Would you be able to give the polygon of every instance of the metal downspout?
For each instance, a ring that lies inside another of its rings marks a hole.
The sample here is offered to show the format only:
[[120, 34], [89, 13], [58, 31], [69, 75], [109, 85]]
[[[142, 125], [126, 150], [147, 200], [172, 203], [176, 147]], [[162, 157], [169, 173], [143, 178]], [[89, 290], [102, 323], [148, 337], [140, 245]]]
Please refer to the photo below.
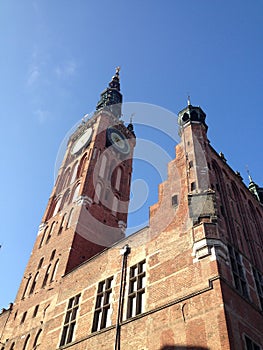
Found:
[[118, 305], [118, 311], [116, 325], [115, 348], [114, 346], [114, 350], [120, 350], [120, 335], [122, 316], [123, 299], [124, 295], [124, 289], [126, 277], [126, 271], [127, 259], [128, 255], [130, 252], [130, 248], [128, 244], [127, 244], [120, 250], [120, 254], [123, 256], [122, 261], [121, 277], [120, 284], [119, 296]]

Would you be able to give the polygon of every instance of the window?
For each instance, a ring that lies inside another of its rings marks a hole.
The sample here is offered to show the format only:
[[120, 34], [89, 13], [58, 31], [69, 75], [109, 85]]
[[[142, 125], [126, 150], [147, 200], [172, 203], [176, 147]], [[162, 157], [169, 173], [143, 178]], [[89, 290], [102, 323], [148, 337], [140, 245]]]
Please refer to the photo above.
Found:
[[39, 262], [37, 270], [38, 269], [40, 269], [42, 267], [44, 259], [44, 257], [42, 257]]
[[53, 270], [51, 275], [50, 282], [54, 281], [58, 267], [59, 262], [59, 258], [55, 263]]
[[245, 278], [245, 274], [241, 258], [241, 256], [237, 251], [236, 252], [232, 246], [228, 246], [229, 250], [231, 264], [234, 281], [236, 289], [245, 297], [248, 298], [248, 292], [247, 283]]
[[22, 318], [21, 319], [21, 323], [20, 321], [21, 324], [24, 323], [27, 315], [27, 312], [24, 312]]
[[72, 169], [68, 168], [67, 169], [64, 176], [63, 180], [62, 189], [67, 187], [69, 184], [71, 170]]
[[42, 247], [45, 236], [48, 229], [48, 226], [46, 227], [41, 239], [39, 246], [39, 248]]
[[191, 191], [194, 191], [196, 188], [196, 184], [197, 183], [193, 182], [191, 184]]
[[60, 212], [64, 207], [67, 202], [68, 202], [70, 194], [70, 190], [68, 190], [64, 193], [59, 210]]
[[39, 306], [40, 305], [36, 305], [34, 310], [33, 315], [32, 317], [35, 318], [38, 312]]
[[30, 336], [29, 334], [26, 338], [23, 348], [23, 350], [26, 350], [27, 348], [28, 343], [29, 343]]
[[87, 154], [85, 154], [82, 158], [79, 164], [77, 173], [77, 177], [80, 177], [82, 175], [85, 165], [87, 158]]
[[78, 167], [78, 163], [75, 163], [71, 172], [71, 176], [70, 183], [71, 184], [76, 180]]
[[42, 285], [42, 289], [47, 283], [47, 281], [50, 273], [51, 265], [52, 264], [50, 264], [47, 269], [46, 272]]
[[128, 299], [127, 318], [133, 317], [143, 312], [144, 311], [145, 297], [145, 292], [146, 270], [146, 265], [145, 260], [130, 268], [129, 286], [128, 295]]
[[22, 298], [23, 300], [25, 296], [31, 279], [31, 276], [27, 277], [29, 278], [25, 277], [23, 277], [27, 279], [26, 285], [23, 292]]
[[71, 342], [72, 342], [74, 331], [76, 324], [76, 318], [79, 305], [80, 293], [76, 296], [71, 298], [69, 301], [65, 318], [64, 323], [61, 339], [60, 344], [60, 346], [62, 346]]
[[50, 228], [47, 238], [46, 239], [46, 243], [45, 241], [46, 245], [49, 241], [53, 232], [55, 224], [57, 223], [55, 222], [53, 222]]
[[95, 200], [94, 198], [95, 203], [99, 203], [101, 195], [102, 187], [103, 186], [99, 183], [97, 183], [95, 190]]
[[245, 336], [245, 342], [246, 350], [260, 350], [260, 346], [259, 346], [252, 341], [249, 337]]
[[107, 157], [104, 155], [102, 155], [100, 167], [99, 173], [99, 177], [104, 178], [106, 167], [107, 161]]
[[117, 197], [115, 196], [113, 197], [112, 206], [112, 211], [113, 215], [116, 215], [118, 208], [118, 201], [119, 201]]
[[260, 303], [261, 308], [263, 311], [263, 277], [260, 272], [253, 268], [253, 273], [256, 285], [256, 287]]
[[34, 341], [33, 348], [33, 349], [37, 348], [40, 344], [40, 336], [42, 332], [42, 329], [40, 329], [37, 334]]
[[115, 187], [117, 191], [120, 191], [121, 183], [122, 173], [122, 169], [120, 168], [117, 169], [116, 180]]
[[177, 195], [173, 195], [172, 198], [172, 206], [175, 207], [178, 205], [178, 196]]
[[50, 257], [50, 261], [52, 261], [54, 259], [56, 252], [56, 250], [53, 250]]
[[14, 350], [15, 348], [15, 342], [13, 342], [10, 348], [10, 350]]
[[75, 188], [72, 196], [72, 200], [70, 201], [75, 202], [76, 201], [79, 195], [80, 186], [80, 182]]
[[113, 277], [110, 277], [105, 280], [100, 282], [98, 286], [96, 302], [95, 309], [92, 331], [93, 332], [100, 330], [107, 327], [111, 324], [110, 321], [110, 302], [112, 290], [112, 283]]
[[73, 214], [74, 208], [72, 208], [69, 214], [67, 223], [66, 228], [67, 229], [71, 226]]
[[55, 207], [53, 214], [54, 217], [60, 209], [60, 206], [62, 198], [61, 196], [57, 201]]
[[30, 293], [31, 295], [33, 293], [36, 286], [37, 281], [39, 274], [39, 272], [37, 272], [35, 276], [31, 286]]
[[58, 232], [58, 234], [59, 236], [62, 232], [64, 225], [66, 214], [64, 214], [62, 218]]

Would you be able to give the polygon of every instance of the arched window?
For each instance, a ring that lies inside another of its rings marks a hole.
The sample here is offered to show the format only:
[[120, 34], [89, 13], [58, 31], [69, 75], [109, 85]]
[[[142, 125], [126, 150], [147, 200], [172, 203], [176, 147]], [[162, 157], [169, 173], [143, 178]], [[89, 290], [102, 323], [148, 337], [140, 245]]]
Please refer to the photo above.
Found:
[[78, 177], [82, 176], [85, 166], [87, 158], [87, 154], [84, 154], [84, 155], [80, 161], [77, 172], [77, 178], [80, 178]]
[[59, 197], [56, 202], [55, 208], [53, 214], [54, 217], [60, 209], [60, 205], [61, 203], [62, 197]]
[[63, 187], [62, 189], [67, 187], [69, 185], [70, 179], [71, 168], [68, 168], [66, 171], [64, 176]]
[[122, 169], [119, 167], [117, 170], [116, 174], [116, 178], [115, 187], [117, 191], [120, 191], [121, 180], [122, 176]]
[[92, 159], [95, 159], [97, 154], [97, 148], [95, 147], [93, 151], [93, 154]]
[[50, 261], [52, 261], [54, 258], [56, 253], [56, 249], [54, 250], [53, 250], [50, 257]]
[[74, 208], [72, 208], [69, 214], [66, 228], [68, 229], [71, 225], [72, 221], [73, 214]]
[[23, 348], [23, 350], [27, 350], [28, 345], [30, 337], [30, 336], [29, 334], [26, 338]]
[[50, 280], [50, 282], [54, 281], [57, 271], [59, 262], [59, 259], [56, 260], [58, 261], [56, 261], [54, 266], [53, 269]]
[[27, 315], [27, 311], [26, 310], [23, 314], [22, 318], [21, 319], [21, 323], [20, 321], [21, 324], [24, 323]]
[[37, 269], [40, 269], [42, 267], [44, 259], [44, 257], [42, 257], [39, 262]]
[[40, 329], [36, 335], [33, 345], [33, 349], [38, 348], [36, 347], [40, 345], [40, 338], [42, 331], [42, 329]]
[[76, 162], [73, 166], [71, 173], [70, 184], [72, 184], [76, 179], [77, 174], [78, 170], [78, 162]]
[[23, 292], [21, 300], [22, 299], [25, 297], [31, 278], [31, 277], [30, 275], [28, 279], [27, 277], [27, 281]]
[[35, 276], [31, 286], [30, 293], [31, 294], [34, 292], [36, 285], [39, 275], [39, 272], [37, 272]]
[[95, 193], [94, 197], [95, 197], [94, 199], [95, 203], [99, 203], [101, 196], [102, 189], [102, 185], [99, 183], [98, 182], [95, 189]]
[[79, 184], [76, 185], [78, 186], [76, 186], [72, 195], [72, 199], [71, 202], [72, 202], [76, 201], [79, 195], [80, 186], [80, 182]]
[[106, 167], [107, 163], [107, 157], [104, 155], [102, 155], [101, 160], [99, 173], [99, 177], [104, 178], [105, 174]]
[[69, 181], [70, 173], [70, 168], [67, 168], [65, 172], [64, 171], [64, 175], [60, 176], [60, 181], [57, 187], [57, 192], [60, 193], [62, 189], [66, 187]]
[[53, 232], [56, 222], [54, 221], [53, 221], [50, 228], [48, 235], [46, 239], [46, 243], [45, 241], [46, 245], [49, 241]]
[[39, 247], [39, 248], [42, 247], [45, 236], [47, 231], [49, 227], [47, 226], [45, 229], [40, 242]]
[[63, 196], [59, 210], [59, 211], [63, 209], [64, 206], [67, 202], [69, 198], [70, 192], [70, 190], [67, 190], [64, 194]]
[[113, 198], [112, 207], [112, 212], [115, 216], [116, 215], [118, 208], [118, 199], [115, 195]]
[[42, 284], [42, 289], [47, 283], [47, 281], [50, 273], [51, 267], [51, 263], [47, 268], [45, 276]]
[[64, 214], [61, 220], [60, 226], [58, 231], [58, 235], [60, 235], [62, 232], [64, 226], [66, 215], [67, 214]]

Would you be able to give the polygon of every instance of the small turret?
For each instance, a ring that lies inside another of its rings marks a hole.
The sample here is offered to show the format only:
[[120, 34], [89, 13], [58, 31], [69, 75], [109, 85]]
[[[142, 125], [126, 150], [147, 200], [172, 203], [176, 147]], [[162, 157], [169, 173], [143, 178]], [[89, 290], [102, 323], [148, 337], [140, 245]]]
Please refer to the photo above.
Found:
[[184, 126], [185, 125], [189, 123], [199, 123], [203, 124], [207, 132], [208, 127], [206, 123], [205, 124], [206, 115], [202, 109], [198, 106], [192, 106], [191, 103], [190, 98], [188, 95], [187, 107], [178, 113], [178, 115], [179, 135], [181, 136], [181, 131]]

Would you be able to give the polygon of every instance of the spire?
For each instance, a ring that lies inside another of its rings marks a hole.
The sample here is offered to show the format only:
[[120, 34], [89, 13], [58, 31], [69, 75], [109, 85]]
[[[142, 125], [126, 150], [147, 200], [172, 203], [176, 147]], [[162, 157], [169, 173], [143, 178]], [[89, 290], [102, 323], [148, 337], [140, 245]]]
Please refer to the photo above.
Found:
[[101, 94], [100, 100], [98, 102], [95, 110], [99, 110], [103, 109], [110, 110], [116, 117], [120, 117], [121, 115], [121, 111], [122, 95], [120, 92], [120, 81], [119, 77], [120, 67], [118, 66], [115, 71], [115, 75], [114, 75], [109, 83], [109, 85]]
[[249, 180], [249, 183], [248, 188], [251, 193], [254, 194], [258, 201], [263, 204], [263, 188], [259, 187], [253, 180], [251, 175], [250, 174], [248, 167], [245, 168], [247, 168], [247, 172]]
[[250, 172], [248, 166], [246, 166], [246, 168], [249, 180], [250, 183], [253, 183], [253, 180], [250, 174]]

